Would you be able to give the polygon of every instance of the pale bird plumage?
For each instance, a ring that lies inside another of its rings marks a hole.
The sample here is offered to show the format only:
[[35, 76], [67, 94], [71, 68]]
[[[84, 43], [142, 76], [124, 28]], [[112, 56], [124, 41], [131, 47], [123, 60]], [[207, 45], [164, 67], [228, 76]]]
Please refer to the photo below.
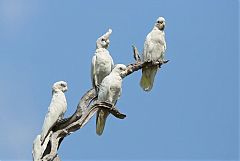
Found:
[[[165, 27], [165, 20], [163, 17], [159, 17], [156, 21], [154, 26], [152, 30], [147, 36], [145, 40], [144, 47], [143, 56], [143, 60], [144, 62], [157, 61], [164, 61], [164, 56], [166, 49], [166, 45], [164, 29]], [[142, 77], [140, 83], [140, 85], [144, 91], [149, 91], [152, 89], [156, 73], [157, 73], [158, 67], [159, 66], [153, 66], [149, 67], [147, 66], [142, 69]]]
[[92, 59], [91, 70], [91, 74], [92, 86], [96, 89], [94, 90], [98, 91], [98, 88], [104, 78], [108, 75], [109, 75], [113, 68], [114, 64], [113, 60], [108, 50], [107, 49], [109, 46], [110, 41], [109, 39], [112, 32], [112, 31], [110, 28], [107, 33], [104, 34], [104, 35], [97, 39], [96, 45], [97, 47], [95, 53], [95, 54]]
[[49, 133], [51, 129], [58, 120], [62, 119], [67, 109], [67, 103], [66, 98], [64, 92], [66, 92], [68, 88], [67, 87], [67, 83], [63, 81], [55, 82], [52, 88], [52, 99], [50, 104], [48, 108], [48, 111], [45, 117], [42, 129], [41, 136], [40, 141], [41, 139], [41, 144], [43, 144], [43, 142]]
[[50, 135], [47, 136], [45, 140], [46, 140], [43, 145], [41, 145], [42, 143], [40, 139], [41, 139], [41, 135], [37, 135], [33, 143], [33, 147], [32, 152], [33, 161], [40, 161], [45, 149], [46, 149], [48, 142], [50, 138]]
[[41, 140], [40, 142], [41, 135], [37, 135], [37, 136], [34, 141], [33, 144], [32, 156], [34, 161], [40, 161], [42, 155], [42, 151]]
[[[122, 64], [117, 64], [109, 75], [104, 78], [100, 86], [98, 96], [98, 101], [108, 102], [112, 104], [113, 105], [115, 105], [121, 94], [122, 88], [122, 77], [123, 77], [126, 70], [126, 66]], [[98, 135], [102, 135], [105, 125], [106, 120], [108, 115], [109, 115], [109, 112], [105, 110], [98, 110], [97, 114], [96, 127], [96, 132]]]

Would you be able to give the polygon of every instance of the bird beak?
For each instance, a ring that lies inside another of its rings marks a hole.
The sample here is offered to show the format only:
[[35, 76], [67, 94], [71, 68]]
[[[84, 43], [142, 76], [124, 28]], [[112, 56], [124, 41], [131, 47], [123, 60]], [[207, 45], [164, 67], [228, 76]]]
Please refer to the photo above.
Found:
[[164, 30], [165, 26], [165, 21], [162, 25], [162, 30]]
[[122, 72], [121, 71], [120, 76], [123, 78], [126, 76], [127, 72], [126, 70]]

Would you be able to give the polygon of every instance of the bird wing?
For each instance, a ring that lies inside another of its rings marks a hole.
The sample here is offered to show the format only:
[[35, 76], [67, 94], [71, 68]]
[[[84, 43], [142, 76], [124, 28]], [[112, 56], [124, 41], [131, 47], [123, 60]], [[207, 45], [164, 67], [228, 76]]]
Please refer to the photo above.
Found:
[[59, 117], [54, 113], [50, 111], [46, 114], [44, 121], [41, 134], [41, 139], [40, 139], [42, 142], [42, 144], [45, 139], [48, 133], [51, 129], [58, 119]]
[[152, 32], [150, 32], [147, 36], [144, 43], [143, 59], [143, 61], [152, 60], [151, 55], [152, 51], [154, 47], [154, 45], [151, 39], [151, 36]]
[[109, 94], [109, 90], [110, 86], [109, 87], [111, 80], [111, 75], [109, 75], [105, 77], [101, 83], [100, 87], [99, 88], [98, 100], [101, 101], [108, 101]]
[[111, 56], [111, 72], [113, 70], [114, 66], [114, 62]]
[[32, 156], [34, 161], [39, 161], [40, 157], [41, 159], [42, 151], [41, 143], [40, 139], [41, 135], [37, 135], [37, 136], [34, 141], [33, 144]]
[[91, 70], [91, 74], [92, 86], [96, 89], [97, 88], [97, 84], [95, 83], [97, 83], [96, 74], [96, 61], [97, 57], [95, 54], [92, 59]]
[[49, 133], [52, 128], [58, 120], [62, 117], [65, 112], [67, 108], [66, 99], [64, 93], [59, 93], [57, 94], [53, 94], [51, 102], [49, 106], [48, 111], [45, 117], [43, 125], [41, 134], [41, 138], [42, 144], [46, 137]]
[[[105, 125], [107, 117], [109, 114], [109, 112], [107, 110], [101, 109], [97, 111], [96, 120], [96, 132], [98, 135], [102, 135], [102, 134], [104, 130]], [[111, 76], [109, 75], [105, 77], [102, 82], [99, 89], [98, 98], [99, 101], [108, 101], [109, 99], [110, 84], [110, 80]]]
[[[153, 40], [155, 37], [155, 30], [152, 30], [147, 36], [144, 44], [143, 61], [152, 61], [156, 59], [157, 57], [157, 55], [155, 54], [159, 54], [161, 53], [156, 53], [156, 47], [160, 44], [156, 44]], [[149, 67], [145, 66], [147, 67], [143, 67], [142, 71], [142, 75], [140, 83], [140, 85], [144, 91], [150, 91], [152, 89], [156, 73], [157, 73], [158, 67], [153, 66]]]
[[116, 105], [117, 101], [119, 98], [121, 94], [122, 88], [122, 80], [120, 79], [123, 79], [119, 76], [114, 76], [116, 77], [112, 77], [112, 82], [114, 82], [112, 86], [110, 87], [109, 92], [109, 96], [108, 96], [110, 100], [113, 105]]

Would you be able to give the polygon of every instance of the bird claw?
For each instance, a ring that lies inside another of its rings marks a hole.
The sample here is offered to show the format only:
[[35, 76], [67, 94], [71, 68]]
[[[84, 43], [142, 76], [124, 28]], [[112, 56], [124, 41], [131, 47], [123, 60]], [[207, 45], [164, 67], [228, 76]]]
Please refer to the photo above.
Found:
[[153, 60], [152, 63], [155, 64], [159, 63], [161, 61], [157, 60]]
[[68, 134], [68, 131], [65, 129], [63, 129], [63, 132], [66, 134]]
[[110, 101], [106, 100], [108, 101], [105, 101], [106, 103], [111, 105], [111, 107], [114, 107], [114, 104]]
[[168, 62], [170, 60], [159, 59], [157, 62], [161, 63], [159, 64], [164, 64]]
[[163, 60], [163, 62], [164, 64], [169, 62], [169, 60]]

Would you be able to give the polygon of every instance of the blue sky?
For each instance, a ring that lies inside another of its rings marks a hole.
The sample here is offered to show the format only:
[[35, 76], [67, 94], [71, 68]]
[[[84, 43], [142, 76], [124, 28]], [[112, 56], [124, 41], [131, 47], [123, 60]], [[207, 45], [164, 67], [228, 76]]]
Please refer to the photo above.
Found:
[[66, 116], [71, 115], [75, 110], [81, 96], [91, 87], [90, 74], [90, 62], [95, 50], [95, 43], [97, 38], [111, 28], [113, 32], [110, 39], [111, 43], [109, 50], [115, 62], [128, 64], [133, 62], [131, 45], [135, 44], [141, 52], [145, 37], [150, 32], [157, 17], [162, 16], [166, 18], [166, 35], [167, 47], [166, 58], [171, 61], [158, 72], [153, 90], [149, 93], [143, 92], [139, 86], [141, 72], [134, 73], [123, 81], [123, 93], [117, 105], [121, 111], [127, 114], [127, 119], [119, 120], [111, 116], [108, 119], [104, 134], [100, 137], [95, 134], [95, 117], [83, 128], [65, 139], [59, 151], [59, 155], [64, 159], [77, 160], [89, 159], [96, 160], [108, 159], [137, 160], [141, 159], [152, 160], [237, 160], [239, 153], [239, 84], [239, 54], [239, 30], [239, 3], [235, 0], [180, 0], [118, 1], [103, 1], [91, 0], [87, 1], [47, 0], [38, 1], [22, 0], [0, 0], [0, 99], [0, 160], [31, 160], [32, 141], [40, 131], [51, 97], [51, 85], [58, 80], [64, 80], [68, 82], [69, 89], [66, 95], [68, 103], [68, 109]]

